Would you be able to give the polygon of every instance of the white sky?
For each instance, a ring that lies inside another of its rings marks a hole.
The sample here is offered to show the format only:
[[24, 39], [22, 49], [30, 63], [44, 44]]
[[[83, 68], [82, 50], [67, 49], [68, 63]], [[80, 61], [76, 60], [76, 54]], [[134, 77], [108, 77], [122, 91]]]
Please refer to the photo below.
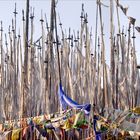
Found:
[[[59, 13], [63, 26], [63, 30], [64, 29], [68, 30], [70, 26], [72, 30], [78, 30], [80, 27], [80, 20], [81, 6], [83, 2], [85, 6], [84, 5], [85, 10], [88, 14], [89, 27], [92, 27], [93, 35], [94, 38], [95, 23], [96, 5], [96, 1], [94, 0], [58, 0], [57, 8], [57, 12]], [[15, 5], [15, 1], [17, 5], [17, 13], [18, 11], [17, 19], [18, 23], [17, 24], [17, 33], [20, 27], [22, 31], [22, 9], [26, 9], [25, 8], [26, 3], [25, 0], [0, 0], [0, 21], [2, 20], [3, 22], [4, 32], [8, 33], [8, 26], [11, 25], [11, 21], [14, 16], [13, 13]], [[50, 13], [50, 0], [31, 0], [30, 6], [34, 7], [35, 9], [35, 30], [34, 30], [36, 38], [41, 37], [37, 35], [39, 34], [41, 28], [40, 23], [41, 11], [42, 9], [44, 14], [45, 12], [49, 21]], [[128, 12], [128, 16], [132, 16], [132, 17], [136, 18], [136, 25], [140, 27], [140, 16], [139, 12], [140, 6], [140, 0], [120, 0], [120, 3], [124, 6], [129, 6]], [[103, 16], [104, 28], [106, 47], [107, 56], [109, 56], [109, 8], [103, 8]], [[140, 63], [140, 34], [136, 32], [136, 49], [137, 53], [138, 63]], [[120, 10], [120, 13], [121, 27], [125, 26], [125, 30], [128, 26], [128, 20]], [[109, 5], [109, 0], [103, 0], [103, 4]], [[114, 16], [114, 20], [116, 24], [116, 16]], [[114, 9], [115, 11], [115, 6]]]

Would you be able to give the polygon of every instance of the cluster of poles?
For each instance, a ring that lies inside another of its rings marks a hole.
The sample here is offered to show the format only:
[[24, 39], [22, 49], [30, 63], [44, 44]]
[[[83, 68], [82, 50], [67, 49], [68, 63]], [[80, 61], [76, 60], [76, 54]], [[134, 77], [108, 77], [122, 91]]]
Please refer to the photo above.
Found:
[[[119, 10], [119, 1], [110, 0], [110, 42], [108, 42], [108, 47], [110, 44], [110, 64], [106, 64], [106, 48], [104, 38], [104, 33], [102, 13], [102, 9], [103, 3], [99, 0], [97, 0], [96, 15], [95, 34], [93, 35], [89, 30], [87, 14], [84, 9], [83, 4], [80, 18], [81, 20], [81, 26], [79, 31], [71, 31], [70, 28], [68, 34], [64, 33], [62, 22], [57, 18], [56, 5], [57, 7], [55, 0], [51, 0], [51, 6], [50, 25], [42, 14], [40, 22], [41, 26], [41, 32], [39, 40], [34, 40], [34, 10], [30, 6], [30, 1], [26, 0], [26, 12], [22, 11], [23, 19], [22, 17], [23, 34], [17, 33], [17, 29], [16, 25], [17, 19], [17, 12], [15, 4], [14, 18], [12, 21], [12, 26], [9, 26], [9, 33], [4, 34], [2, 21], [1, 20], [0, 35], [0, 111], [0, 119], [1, 121], [5, 120], [36, 116], [41, 114], [57, 112], [60, 108], [58, 98], [58, 88], [60, 83], [63, 85], [65, 93], [80, 104], [88, 102], [96, 106], [96, 108], [99, 112], [103, 113], [104, 108], [112, 108], [124, 110], [134, 108], [140, 104], [140, 79], [139, 72], [137, 68], [137, 62], [135, 46], [135, 23], [129, 22], [128, 32], [126, 32], [120, 27]], [[116, 4], [116, 9], [118, 25], [118, 30], [117, 35], [114, 31], [113, 14], [113, 6], [115, 7]], [[60, 30], [58, 33], [58, 27]]]

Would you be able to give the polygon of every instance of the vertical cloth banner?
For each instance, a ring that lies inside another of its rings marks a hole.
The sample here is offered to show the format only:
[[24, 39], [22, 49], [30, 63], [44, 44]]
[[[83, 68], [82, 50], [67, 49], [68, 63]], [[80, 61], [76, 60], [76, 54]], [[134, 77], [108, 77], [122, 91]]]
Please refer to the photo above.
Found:
[[97, 120], [98, 120], [97, 116], [94, 116], [93, 126], [96, 140], [101, 140], [101, 132], [97, 131], [96, 128]]
[[64, 109], [65, 110], [68, 106], [73, 108], [80, 109], [84, 110], [85, 114], [88, 115], [89, 115], [91, 107], [91, 104], [89, 104], [79, 105], [77, 102], [73, 101], [70, 97], [66, 96], [62, 88], [62, 85], [60, 84], [58, 91], [59, 98], [60, 104], [63, 110]]

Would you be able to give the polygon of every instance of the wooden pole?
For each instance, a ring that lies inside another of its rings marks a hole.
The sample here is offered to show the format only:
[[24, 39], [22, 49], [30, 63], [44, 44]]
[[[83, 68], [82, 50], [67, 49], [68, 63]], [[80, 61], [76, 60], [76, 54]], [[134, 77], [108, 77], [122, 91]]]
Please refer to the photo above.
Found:
[[110, 71], [111, 69], [110, 76], [110, 82], [111, 80], [110, 84], [111, 94], [110, 98], [111, 102], [110, 103], [110, 108], [112, 105], [112, 99], [114, 92], [114, 56], [113, 41], [113, 0], [110, 0]]
[[1, 116], [5, 118], [6, 116], [5, 117], [4, 103], [5, 105], [4, 98], [4, 70], [3, 55], [3, 25], [1, 20], [0, 25], [1, 23], [0, 32], [0, 81], [1, 93], [0, 91], [1, 95], [0, 94], [1, 98], [1, 108], [0, 113], [1, 111]]
[[102, 58], [103, 72], [103, 108], [106, 107], [108, 107], [108, 103], [107, 88], [106, 78], [105, 69], [105, 47], [104, 40], [103, 36], [104, 36], [103, 32], [103, 28], [102, 15], [101, 4], [100, 0], [98, 0], [99, 8], [100, 22], [101, 37], [102, 52], [102, 56], [101, 60]]
[[28, 85], [28, 46], [29, 48], [28, 43], [29, 29], [29, 1], [31, 0], [26, 0], [26, 23], [25, 27], [26, 25], [25, 30], [25, 38], [24, 43], [25, 47], [24, 58], [24, 79], [23, 83], [24, 81], [23, 93], [23, 97], [22, 101], [23, 99], [22, 110], [22, 117], [25, 117], [26, 115], [26, 110], [27, 112], [25, 103], [26, 99], [26, 93], [27, 93], [26, 89]]
[[30, 82], [30, 96], [31, 96], [30, 100], [31, 98], [30, 103], [30, 110], [31, 108], [30, 113], [31, 113], [30, 116], [36, 115], [34, 114], [35, 112], [35, 108], [34, 110], [32, 109], [34, 104], [34, 97], [35, 99], [34, 94], [34, 89], [33, 91], [34, 85], [34, 80], [33, 82], [34, 78], [33, 80], [34, 70], [34, 52], [33, 39], [33, 35], [34, 31], [33, 33], [34, 27], [34, 10], [33, 8], [30, 14], [31, 30], [30, 45], [30, 47], [28, 51], [29, 51], [30, 55], [29, 61], [30, 63], [30, 69], [29, 67], [30, 74], [29, 72], [30, 76], [29, 74], [30, 80], [29, 78]]
[[132, 62], [132, 75], [130, 76], [132, 76], [131, 80], [132, 78], [131, 85], [132, 90], [131, 88], [132, 98], [132, 107], [133, 109], [136, 105], [137, 99], [137, 95], [134, 85], [136, 84], [137, 74], [138, 72], [136, 68], [137, 63], [136, 61], [136, 57], [135, 53], [136, 55], [135, 48], [135, 37], [136, 39], [135, 34], [135, 23], [133, 26], [133, 37], [132, 35], [133, 43], [133, 47], [131, 51], [131, 56], [132, 60], [131, 64]]
[[57, 49], [58, 63], [59, 79], [59, 83], [61, 84], [62, 83], [61, 78], [61, 72], [60, 61], [59, 48], [59, 43], [57, 29], [57, 24], [56, 11], [55, 6], [54, 8], [54, 15], [55, 19], [54, 17], [55, 21], [55, 29], [56, 41]]
[[93, 102], [93, 104], [97, 104], [97, 96], [98, 92], [96, 92], [95, 88], [96, 90], [96, 73], [97, 59], [98, 55], [97, 57], [97, 46], [98, 48], [97, 44], [98, 38], [97, 39], [98, 32], [97, 34], [98, 28], [98, 0], [96, 0], [96, 19], [95, 32], [95, 43], [94, 50], [95, 48], [94, 53], [94, 63], [93, 76], [93, 85], [94, 89], [93, 87], [94, 91], [93, 90], [94, 94], [93, 99], [94, 97]]
[[12, 27], [13, 37], [13, 60], [14, 64], [13, 62], [14, 69], [13, 82], [14, 82], [13, 87], [13, 96], [14, 106], [17, 106], [15, 110], [14, 108], [15, 112], [13, 112], [13, 113], [17, 112], [19, 108], [17, 107], [19, 107], [18, 104], [17, 87], [17, 45], [16, 40], [17, 42], [16, 29], [16, 25], [17, 27], [16, 22], [17, 22], [16, 19], [18, 12], [17, 14], [16, 6], [16, 2], [15, 5], [15, 9], [13, 13], [14, 13], [14, 19], [12, 25], [13, 23]]

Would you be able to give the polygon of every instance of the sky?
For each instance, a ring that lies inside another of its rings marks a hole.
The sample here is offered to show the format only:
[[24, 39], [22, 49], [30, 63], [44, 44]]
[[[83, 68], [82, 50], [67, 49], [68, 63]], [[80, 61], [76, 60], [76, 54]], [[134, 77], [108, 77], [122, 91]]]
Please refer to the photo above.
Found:
[[[59, 13], [61, 21], [65, 30], [68, 31], [69, 27], [71, 27], [71, 30], [78, 30], [80, 26], [80, 19], [81, 7], [82, 3], [84, 4], [84, 8], [88, 15], [88, 19], [89, 29], [93, 28], [92, 29], [93, 33], [93, 38], [94, 40], [95, 25], [96, 5], [96, 1], [94, 0], [58, 0], [57, 7], [57, 13]], [[14, 11], [15, 4], [16, 2], [18, 15], [17, 16], [17, 33], [22, 27], [22, 9], [25, 9], [26, 1], [24, 0], [0, 0], [0, 21], [4, 22], [3, 23], [4, 31], [7, 34], [9, 25], [11, 25], [12, 18], [14, 17], [13, 11]], [[30, 4], [34, 9], [35, 7], [35, 28], [34, 32], [37, 39], [41, 36], [38, 36], [41, 31], [40, 30], [41, 25], [39, 19], [40, 21], [41, 15], [41, 9], [47, 16], [47, 18], [49, 22], [50, 13], [50, 9], [51, 1], [49, 0], [31, 0]], [[140, 0], [120, 0], [120, 3], [124, 6], [129, 6], [128, 12], [128, 16], [132, 16], [132, 17], [136, 18], [136, 25], [140, 27], [140, 16], [138, 10], [139, 12], [140, 4]], [[102, 8], [103, 16], [104, 29], [106, 48], [106, 59], [108, 62], [109, 50], [109, 8], [105, 7]], [[136, 49], [138, 61], [139, 65], [140, 63], [140, 34], [136, 32]], [[124, 29], [126, 30], [128, 26], [128, 20], [126, 16], [120, 11], [120, 15], [121, 27], [125, 27]], [[117, 22], [117, 18], [114, 11], [114, 24], [118, 23]], [[109, 0], [103, 0], [103, 4], [109, 5]], [[114, 10], [115, 12], [115, 8], [114, 6]]]

